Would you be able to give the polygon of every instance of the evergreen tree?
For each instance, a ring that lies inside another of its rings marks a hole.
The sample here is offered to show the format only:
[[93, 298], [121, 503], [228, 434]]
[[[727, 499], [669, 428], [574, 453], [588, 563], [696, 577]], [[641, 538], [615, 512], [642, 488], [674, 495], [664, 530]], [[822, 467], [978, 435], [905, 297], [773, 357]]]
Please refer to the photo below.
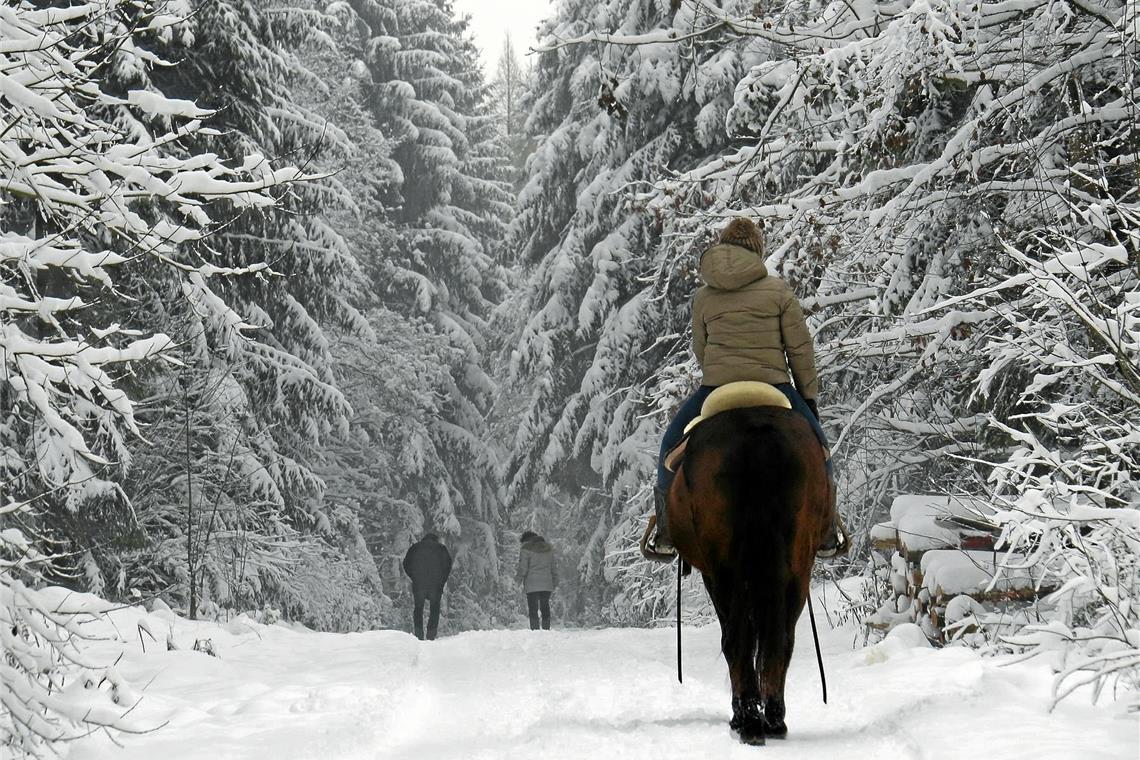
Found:
[[[504, 155], [493, 123], [476, 48], [466, 37], [465, 22], [452, 19], [450, 3], [420, 0], [398, 3], [356, 2], [339, 12], [345, 48], [359, 56], [366, 75], [367, 106], [379, 128], [391, 142], [400, 177], [391, 211], [394, 233], [391, 249], [364, 253], [377, 259], [370, 268], [376, 300], [377, 344], [366, 355], [382, 355], [386, 345], [419, 336], [421, 350], [410, 367], [418, 365], [431, 396], [403, 389], [414, 406], [404, 410], [392, 456], [415, 463], [386, 476], [394, 485], [382, 501], [392, 505], [392, 513], [368, 520], [383, 565], [404, 586], [393, 569], [412, 540], [429, 527], [442, 535], [456, 557], [456, 576], [466, 584], [454, 598], [466, 625], [486, 625], [490, 618], [479, 600], [500, 584], [496, 453], [487, 444], [486, 418], [496, 389], [485, 368], [488, 322], [494, 304], [502, 298], [505, 274], [494, 261], [512, 207]], [[374, 397], [360, 402], [378, 414], [369, 425], [389, 415], [390, 400]], [[393, 360], [393, 374], [411, 385], [421, 382]], [[342, 368], [355, 376], [362, 370], [353, 359]]]
[[[10, 3], [0, 9], [0, 110], [6, 123], [0, 133], [0, 274], [0, 353], [5, 364], [0, 392], [0, 615], [3, 647], [0, 745], [35, 755], [51, 751], [50, 745], [104, 727], [130, 728], [131, 693], [113, 668], [94, 669], [81, 654], [86, 622], [107, 608], [92, 598], [32, 589], [51, 580], [83, 581], [101, 591], [105, 570], [93, 556], [92, 526], [109, 534], [133, 511], [129, 476], [137, 459], [144, 414], [134, 404], [150, 376], [161, 374], [191, 350], [177, 346], [175, 324], [143, 309], [164, 300], [139, 297], [148, 287], [200, 323], [224, 325], [235, 339], [252, 329], [226, 298], [246, 280], [269, 274], [268, 264], [254, 257], [238, 263], [204, 242], [255, 209], [272, 209], [290, 184], [307, 178], [303, 172], [249, 153], [220, 156], [201, 147], [214, 136], [202, 123], [216, 114], [184, 98], [174, 98], [144, 78], [149, 65], [165, 65], [157, 50], [189, 41], [185, 21], [155, 4], [106, 0], [62, 9]], [[92, 685], [83, 710], [68, 712], [58, 693], [72, 682]]]
[[[663, 215], [649, 213], [629, 195], [669, 170], [689, 169], [727, 143], [721, 126], [737, 79], [756, 55], [752, 46], [726, 46], [714, 37], [688, 47], [665, 45], [643, 48], [556, 44], [540, 56], [536, 66], [534, 106], [526, 127], [537, 138], [509, 244], [532, 273], [514, 312], [520, 313], [519, 338], [511, 357], [512, 384], [531, 389], [516, 434], [509, 475], [516, 522], [521, 524], [572, 526], [557, 538], [570, 547], [585, 589], [602, 589], [577, 599], [577, 609], [599, 613], [617, 589], [606, 582], [621, 568], [606, 569], [607, 556], [625, 566], [637, 531], [636, 516], [647, 510], [647, 485], [665, 412], [689, 390], [691, 371], [658, 373], [668, 356], [686, 343], [688, 294], [695, 283], [694, 265], [686, 260], [697, 240], [663, 237]], [[602, 18], [610, 20], [614, 31], [636, 33], [657, 29], [663, 36], [683, 34], [695, 21], [692, 6], [673, 12], [654, 3], [625, 0], [602, 6], [565, 2], [544, 30], [552, 43], [580, 32]], [[638, 577], [649, 570], [637, 562]]]
[[511, 38], [507, 33], [491, 84], [491, 99], [497, 128], [506, 144], [511, 163], [511, 183], [519, 189], [524, 178], [525, 161], [536, 145], [528, 136], [526, 130], [526, 120], [531, 100], [530, 85], [532, 73], [520, 63]]
[[511, 38], [508, 32], [504, 40], [492, 85], [495, 102], [495, 111], [499, 118], [503, 133], [509, 138], [516, 137], [524, 133], [526, 116], [523, 105], [526, 94], [527, 73], [520, 63]]
[[[138, 416], [148, 443], [131, 447], [135, 465], [122, 484], [134, 511], [116, 516], [105, 509], [75, 521], [56, 509], [46, 520], [84, 557], [90, 587], [113, 594], [164, 591], [195, 615], [200, 607], [273, 605], [322, 628], [338, 625], [311, 606], [326, 603], [303, 583], [295, 569], [342, 546], [349, 552], [360, 537], [352, 522], [336, 519], [323, 500], [324, 485], [313, 469], [321, 446], [347, 432], [349, 406], [334, 383], [327, 329], [368, 330], [368, 325], [353, 304], [363, 275], [325, 209], [347, 197], [343, 184], [328, 178], [283, 188], [254, 213], [230, 214], [205, 244], [188, 239], [170, 252], [175, 263], [201, 270], [202, 261], [248, 273], [206, 291], [201, 274], [174, 279], [155, 266], [138, 268], [121, 285], [134, 304], [122, 324], [132, 329], [157, 326], [173, 338], [178, 367], [136, 376], [137, 395], [145, 399]], [[347, 134], [300, 103], [297, 91], [321, 86], [321, 77], [302, 63], [298, 52], [320, 42], [322, 17], [309, 9], [243, 2], [203, 4], [174, 34], [156, 41], [164, 56], [180, 64], [153, 68], [123, 65], [111, 66], [104, 85], [112, 92], [164, 91], [211, 106], [209, 126], [184, 140], [191, 149], [228, 160], [252, 153], [249, 165], [270, 173], [277, 162], [291, 158], [315, 169], [315, 156], [324, 144], [346, 145]], [[358, 594], [360, 607], [376, 604], [375, 569], [368, 561], [335, 584]], [[163, 115], [144, 118], [112, 104], [106, 116], [130, 133], [147, 133]], [[115, 525], [135, 524], [125, 541]], [[329, 572], [346, 568], [326, 561]]]

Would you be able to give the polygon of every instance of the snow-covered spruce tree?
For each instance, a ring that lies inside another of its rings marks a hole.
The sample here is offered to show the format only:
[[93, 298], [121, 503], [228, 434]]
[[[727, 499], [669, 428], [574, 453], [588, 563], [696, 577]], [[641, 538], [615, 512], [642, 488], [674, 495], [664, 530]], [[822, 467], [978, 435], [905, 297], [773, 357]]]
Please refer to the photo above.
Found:
[[695, 240], [663, 235], [667, 213], [649, 213], [628, 201], [666, 171], [690, 169], [727, 144], [722, 125], [737, 80], [757, 58], [758, 44], [736, 43], [724, 36], [647, 46], [563, 45], [559, 42], [599, 28], [619, 34], [659, 34], [662, 40], [682, 38], [705, 11], [694, 6], [625, 0], [600, 4], [563, 2], [543, 32], [547, 48], [536, 63], [533, 107], [526, 127], [539, 143], [529, 161], [511, 239], [512, 255], [530, 270], [528, 283], [514, 310], [520, 315], [519, 336], [511, 358], [512, 385], [526, 392], [509, 472], [515, 522], [521, 527], [536, 527], [566, 546], [583, 584], [573, 610], [595, 614], [606, 605], [615, 588], [607, 579], [631, 590], [621, 601], [623, 619], [653, 617], [655, 606], [624, 602], [661, 587], [659, 577], [641, 562], [634, 545], [645, 510], [659, 435], [667, 415], [693, 384], [692, 365], [672, 366], [687, 350], [688, 301], [695, 282]]
[[[329, 30], [333, 45], [310, 45], [299, 51], [309, 69], [320, 73], [322, 85], [300, 88], [300, 100], [345, 131], [348, 140], [326, 143], [314, 157], [315, 166], [337, 172], [335, 181], [343, 186], [344, 203], [329, 215], [366, 277], [359, 302], [370, 330], [334, 330], [330, 335], [335, 383], [352, 406], [348, 436], [324, 444], [317, 472], [326, 483], [325, 500], [350, 511], [359, 523], [365, 546], [378, 565], [377, 583], [396, 594], [407, 586], [400, 563], [404, 549], [424, 533], [426, 505], [418, 500], [421, 479], [441, 476], [440, 453], [433, 442], [432, 422], [442, 417], [441, 402], [451, 384], [451, 369], [461, 361], [462, 353], [450, 347], [447, 339], [420, 314], [396, 311], [386, 305], [394, 278], [399, 277], [400, 232], [397, 228], [403, 170], [391, 157], [394, 141], [384, 134], [367, 105], [370, 82], [365, 65], [351, 54], [357, 42], [354, 15], [333, 8], [338, 22]], [[406, 617], [405, 607], [394, 611], [385, 597], [381, 619], [386, 625], [402, 624]]]
[[[367, 495], [375, 506], [392, 505], [390, 512], [365, 519], [385, 576], [406, 588], [397, 565], [409, 543], [427, 528], [439, 531], [456, 556], [454, 609], [450, 618], [470, 627], [489, 624], [488, 609], [477, 602], [499, 584], [498, 500], [494, 448], [488, 446], [485, 419], [495, 388], [484, 368], [489, 310], [502, 296], [504, 274], [493, 258], [511, 208], [505, 156], [491, 118], [476, 50], [466, 37], [465, 22], [453, 20], [449, 3], [427, 1], [406, 3], [354, 2], [330, 7], [340, 22], [339, 44], [358, 58], [367, 106], [377, 128], [391, 143], [400, 178], [386, 202], [394, 233], [383, 246], [359, 249], [377, 307], [372, 316], [376, 339], [340, 368], [351, 378], [388, 372], [405, 383], [416, 382], [409, 371], [416, 367], [430, 387], [396, 389], [374, 384], [359, 388], [366, 398], [353, 397], [370, 410], [366, 439], [383, 440], [393, 461], [404, 464], [384, 472], [388, 493]], [[388, 348], [416, 338], [421, 349], [405, 363], [388, 354]], [[387, 367], [360, 366], [364, 357], [384, 357]], [[388, 431], [383, 439], [374, 439], [377, 423], [389, 413], [399, 415], [379, 424]], [[416, 405], [400, 410], [393, 399], [407, 399]]]
[[[155, 445], [140, 451], [128, 492], [137, 488], [136, 510], [149, 533], [120, 557], [107, 556], [104, 571], [115, 588], [134, 583], [140, 591], [165, 590], [194, 613], [197, 592], [208, 607], [273, 605], [322, 629], [342, 627], [324, 589], [335, 586], [354, 598], [340, 609], [375, 607], [378, 598], [372, 562], [350, 566], [331, 560], [338, 554], [352, 555], [360, 537], [354, 521], [338, 518], [313, 467], [322, 445], [347, 432], [348, 404], [333, 382], [328, 330], [367, 331], [368, 326], [352, 302], [364, 277], [331, 219], [351, 195], [337, 178], [324, 178], [280, 195], [277, 207], [234, 219], [209, 241], [210, 255], [223, 262], [273, 261], [275, 275], [236, 281], [219, 294], [251, 329], [234, 330], [236, 322], [213, 319], [193, 302], [178, 298], [178, 285], [149, 272], [132, 285], [140, 320], [154, 320], [178, 340], [181, 368], [140, 379], [147, 402], [140, 414]], [[163, 52], [179, 66], [115, 70], [118, 86], [152, 86], [193, 98], [218, 109], [209, 122], [214, 131], [201, 136], [193, 147], [227, 156], [255, 153], [305, 163], [310, 170], [337, 169], [317, 162], [319, 151], [344, 150], [349, 139], [344, 130], [302, 103], [298, 92], [325, 84], [299, 53], [326, 40], [320, 29], [331, 22], [308, 6], [259, 2], [203, 3], [186, 23], [186, 31]], [[181, 417], [202, 421], [202, 435], [186, 436]], [[205, 254], [189, 244], [178, 254], [192, 260]]]
[[66, 8], [38, 8], [22, 2], [0, 6], [0, 115], [0, 175], [0, 350], [4, 365], [0, 394], [0, 630], [5, 656], [0, 664], [0, 746], [34, 756], [49, 752], [52, 745], [102, 727], [132, 729], [126, 717], [134, 700], [114, 671], [82, 656], [83, 622], [102, 610], [82, 598], [33, 590], [48, 575], [59, 578], [62, 548], [45, 531], [47, 514], [76, 519], [89, 509], [109, 507], [127, 515], [132, 507], [122, 484], [139, 428], [130, 394], [133, 372], [175, 349], [173, 339], [132, 318], [132, 285], [152, 273], [173, 284], [203, 319], [229, 324], [236, 334], [248, 327], [219, 294], [223, 283], [269, 271], [266, 263], [251, 261], [235, 268], [202, 245], [193, 258], [182, 253], [248, 209], [269, 207], [302, 172], [253, 155], [232, 161], [192, 147], [212, 113], [187, 100], [169, 98], [155, 88], [103, 88], [107, 71], [137, 70], [161, 61], [148, 45], [173, 41], [181, 21], [161, 5], [108, 0]]
[[91, 630], [114, 605], [89, 594], [74, 593], [57, 586], [41, 589], [34, 588], [45, 579], [41, 572], [59, 558], [42, 554], [14, 528], [5, 528], [0, 536], [0, 649], [5, 654], [0, 663], [0, 746], [6, 757], [59, 757], [60, 744], [100, 731], [141, 733], [152, 728], [130, 718], [130, 712], [141, 697], [121, 676], [111, 664], [88, 655], [87, 645], [98, 637]]
[[513, 41], [508, 33], [505, 37], [499, 56], [491, 86], [494, 100], [493, 109], [499, 119], [500, 127], [507, 137], [514, 137], [525, 133], [526, 112], [524, 108], [528, 87], [528, 72], [521, 63]]
[[[327, 38], [311, 40], [296, 50], [306, 68], [317, 76], [293, 90], [298, 101], [345, 134], [343, 139], [325, 140], [313, 155], [314, 166], [335, 173], [336, 200], [326, 211], [330, 223], [343, 237], [363, 276], [355, 301], [366, 318], [367, 329], [333, 329], [329, 333], [333, 378], [353, 409], [346, 437], [329, 440], [322, 445], [317, 472], [325, 483], [324, 500], [333, 513], [353, 520], [359, 531], [358, 550], [373, 557], [373, 583], [381, 592], [372, 625], [401, 623], [404, 616], [390, 617], [390, 602], [381, 589], [398, 586], [401, 570], [390, 549], [392, 533], [419, 535], [420, 527], [406, 528], [402, 498], [415, 482], [409, 459], [397, 460], [398, 453], [409, 449], [402, 436], [421, 435], [424, 409], [434, 407], [435, 352], [432, 337], [419, 331], [417, 325], [406, 326], [407, 318], [383, 307], [382, 296], [391, 267], [388, 262], [398, 248], [396, 222], [403, 172], [391, 156], [394, 142], [381, 131], [367, 105], [370, 83], [366, 68], [354, 53], [353, 17], [346, 7], [331, 7]], [[389, 336], [407, 333], [419, 338], [392, 342]], [[333, 605], [343, 605], [334, 587], [329, 598]], [[423, 372], [404, 371], [405, 363]]]
[[[532, 69], [522, 64], [511, 37], [507, 34], [499, 54], [499, 58], [491, 84], [490, 98], [496, 126], [506, 146], [510, 158], [511, 170], [509, 176], [511, 183], [518, 190], [525, 177], [525, 161], [536, 145], [526, 132], [526, 121], [533, 99], [530, 89], [532, 85]], [[503, 253], [509, 252], [504, 248]]]

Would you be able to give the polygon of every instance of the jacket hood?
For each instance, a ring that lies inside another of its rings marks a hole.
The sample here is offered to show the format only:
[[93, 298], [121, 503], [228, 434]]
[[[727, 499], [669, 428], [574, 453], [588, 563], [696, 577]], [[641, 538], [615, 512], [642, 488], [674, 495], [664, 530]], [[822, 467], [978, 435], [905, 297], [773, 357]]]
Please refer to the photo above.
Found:
[[540, 538], [530, 540], [523, 545], [523, 548], [529, 551], [537, 553], [548, 553], [552, 551], [554, 547], [542, 538]]
[[723, 290], [736, 290], [767, 276], [768, 272], [761, 255], [753, 251], [738, 245], [727, 243], [720, 243], [706, 250], [702, 255], [700, 261], [700, 275], [708, 286]]

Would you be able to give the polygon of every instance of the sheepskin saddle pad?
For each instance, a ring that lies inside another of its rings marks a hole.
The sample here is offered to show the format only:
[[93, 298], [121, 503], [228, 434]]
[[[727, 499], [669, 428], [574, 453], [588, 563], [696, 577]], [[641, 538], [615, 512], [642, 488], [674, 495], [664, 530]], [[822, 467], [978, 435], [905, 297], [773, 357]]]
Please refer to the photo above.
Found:
[[771, 384], [755, 381], [738, 381], [718, 387], [707, 397], [702, 406], [701, 413], [686, 426], [681, 442], [667, 454], [665, 464], [667, 469], [674, 471], [683, 457], [690, 434], [700, 422], [724, 411], [738, 408], [758, 406], [775, 406], [791, 409], [791, 404], [785, 395]]

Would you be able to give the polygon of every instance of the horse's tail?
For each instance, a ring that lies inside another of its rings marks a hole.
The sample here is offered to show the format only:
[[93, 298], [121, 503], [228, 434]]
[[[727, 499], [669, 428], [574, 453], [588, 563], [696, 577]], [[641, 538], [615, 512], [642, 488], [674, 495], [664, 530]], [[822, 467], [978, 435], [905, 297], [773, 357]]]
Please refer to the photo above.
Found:
[[731, 499], [732, 539], [730, 549], [731, 565], [735, 570], [729, 628], [733, 647], [738, 655], [753, 658], [759, 669], [763, 668], [762, 658], [784, 658], [788, 644], [787, 635], [797, 587], [791, 568], [791, 559], [796, 527], [795, 495], [803, 483], [803, 465], [775, 424], [746, 419], [745, 444], [736, 447], [725, 462], [726, 485]]

